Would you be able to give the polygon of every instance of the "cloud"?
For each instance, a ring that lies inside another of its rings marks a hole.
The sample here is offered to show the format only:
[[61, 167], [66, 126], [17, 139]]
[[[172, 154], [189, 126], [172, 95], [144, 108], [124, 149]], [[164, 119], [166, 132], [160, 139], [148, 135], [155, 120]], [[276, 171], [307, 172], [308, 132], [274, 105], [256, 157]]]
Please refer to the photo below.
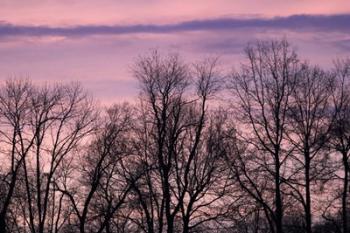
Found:
[[136, 82], [132, 77], [131, 67], [137, 55], [147, 53], [151, 49], [155, 48], [165, 52], [178, 52], [187, 61], [191, 62], [200, 60], [204, 57], [210, 56], [219, 57], [224, 69], [230, 70], [233, 64], [238, 67], [244, 57], [243, 50], [247, 43], [262, 39], [277, 39], [286, 37], [297, 50], [301, 58], [328, 67], [332, 66], [332, 59], [348, 56], [350, 49], [349, 45], [350, 37], [350, 15], [298, 15], [286, 17], [266, 18], [257, 17], [247, 19], [244, 15], [240, 18], [220, 18], [204, 20], [194, 20], [171, 24], [118, 25], [114, 26], [102, 25], [86, 25], [70, 27], [38, 26], [11, 24], [0, 22], [0, 53], [2, 58], [0, 62], [0, 81], [8, 77], [17, 76], [28, 76], [39, 82], [50, 81], [68, 82], [72, 80], [79, 81], [105, 103], [117, 100], [133, 99], [138, 93]]
[[350, 32], [350, 14], [343, 14], [341, 15], [294, 15], [286, 17], [262, 18], [224, 18], [197, 20], [188, 21], [172, 24], [147, 24], [125, 25], [84, 25], [69, 27], [32, 26], [26, 25], [17, 25], [4, 22], [0, 23], [0, 37], [23, 36], [62, 36], [69, 37], [101, 35], [119, 35], [126, 34], [149, 33], [153, 34], [166, 33], [197, 31], [204, 31], [229, 30], [253, 28], [270, 29], [283, 29], [299, 31], [331, 31]]

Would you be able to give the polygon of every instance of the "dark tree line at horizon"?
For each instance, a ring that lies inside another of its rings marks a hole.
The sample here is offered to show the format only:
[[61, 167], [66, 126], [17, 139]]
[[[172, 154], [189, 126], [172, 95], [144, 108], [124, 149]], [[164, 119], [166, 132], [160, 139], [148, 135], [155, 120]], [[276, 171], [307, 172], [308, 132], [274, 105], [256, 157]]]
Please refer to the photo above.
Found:
[[138, 103], [121, 103], [103, 110], [79, 84], [34, 85], [30, 80], [13, 79], [1, 82], [0, 90], [0, 233], [113, 233], [141, 232], [152, 233], [198, 232], [239, 233], [350, 233], [350, 59], [336, 60], [332, 69], [325, 69], [302, 60], [286, 40], [273, 41], [258, 41], [246, 47], [244, 61], [239, 69], [226, 74], [221, 70], [217, 59], [208, 59], [192, 64], [184, 62], [178, 55], [171, 54], [163, 56], [157, 51], [139, 58], [133, 67], [133, 73], [139, 84], [140, 95]]

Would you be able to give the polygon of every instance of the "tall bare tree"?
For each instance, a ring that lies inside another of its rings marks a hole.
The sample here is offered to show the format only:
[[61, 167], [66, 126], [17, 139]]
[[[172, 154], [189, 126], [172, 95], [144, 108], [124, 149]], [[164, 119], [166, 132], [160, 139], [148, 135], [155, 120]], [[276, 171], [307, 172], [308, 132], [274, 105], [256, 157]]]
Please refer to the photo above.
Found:
[[241, 71], [233, 74], [230, 88], [234, 96], [234, 108], [236, 108], [241, 128], [240, 137], [247, 146], [242, 155], [238, 155], [236, 171], [236, 177], [243, 189], [263, 207], [272, 232], [283, 233], [283, 214], [284, 210], [283, 205], [283, 168], [290, 153], [290, 150], [285, 142], [287, 114], [291, 96], [295, 88], [296, 79], [300, 69], [298, 59], [296, 54], [291, 48], [287, 41], [283, 40], [281, 41], [272, 41], [264, 42], [260, 41], [255, 44], [248, 46], [245, 51], [248, 61], [242, 67]]
[[213, 149], [217, 142], [210, 141], [215, 136], [209, 132], [209, 112], [208, 105], [210, 100], [219, 88], [218, 78], [215, 64], [217, 60], [209, 60], [195, 66], [192, 72], [175, 54], [164, 58], [155, 51], [151, 56], [141, 58], [135, 68], [135, 75], [140, 82], [142, 90], [141, 117], [136, 144], [140, 160], [140, 167], [146, 168], [148, 172], [134, 187], [134, 192], [140, 205], [140, 215], [145, 216], [146, 227], [141, 227], [146, 232], [178, 232], [181, 227], [183, 232], [187, 232], [203, 223], [212, 219], [216, 213], [203, 215], [203, 212], [224, 196], [226, 183], [224, 174], [219, 165], [222, 151]]
[[[331, 109], [331, 97], [335, 89], [334, 76], [327, 72], [323, 71], [319, 68], [304, 64], [298, 75], [297, 84], [292, 93], [291, 97], [292, 101], [289, 105], [288, 115], [289, 119], [288, 132], [288, 137], [290, 142], [295, 148], [292, 158], [293, 162], [292, 174], [288, 179], [288, 183], [292, 189], [292, 194], [296, 200], [300, 201], [304, 209], [305, 215], [305, 232], [311, 233], [312, 229], [312, 188], [311, 183], [321, 182], [326, 180], [327, 175], [324, 171], [330, 169], [324, 169], [322, 161], [326, 158], [322, 152], [328, 140], [333, 118]], [[300, 171], [303, 171], [303, 178]]]
[[56, 186], [64, 195], [68, 196], [77, 219], [77, 230], [82, 233], [89, 232], [114, 232], [111, 228], [111, 221], [115, 216], [116, 212], [121, 209], [131, 188], [131, 184], [135, 178], [133, 172], [127, 169], [130, 152], [130, 138], [133, 121], [132, 108], [126, 105], [116, 106], [108, 108], [106, 116], [101, 119], [100, 129], [96, 133], [86, 151], [78, 162], [76, 170], [80, 170], [81, 179], [73, 185], [62, 182]]
[[350, 60], [338, 60], [335, 64], [335, 73], [334, 73], [337, 82], [336, 89], [333, 96], [334, 98], [334, 103], [333, 108], [335, 112], [335, 120], [332, 128], [330, 144], [335, 151], [341, 155], [342, 171], [344, 175], [342, 179], [343, 186], [341, 194], [341, 202], [342, 224], [342, 232], [348, 232], [349, 230], [349, 199], [350, 190], [349, 186], [350, 168], [350, 99]]
[[[273, 41], [260, 41], [248, 45], [245, 52], [247, 58], [238, 72], [231, 73], [227, 89], [222, 90], [223, 78], [216, 59], [208, 59], [194, 64], [186, 63], [176, 55], [162, 56], [156, 51], [137, 60], [133, 70], [140, 87], [140, 100], [136, 105], [119, 104], [102, 111], [79, 85], [34, 85], [30, 81], [8, 80], [0, 85], [0, 210], [0, 232], [37, 233], [147, 232], [152, 233], [197, 232], [270, 233], [329, 232], [344, 233], [349, 231], [350, 121], [350, 60], [338, 60], [334, 70], [328, 71], [300, 62], [294, 50], [285, 40]], [[232, 96], [231, 101], [222, 102], [228, 91]]]
[[37, 87], [33, 93], [27, 98], [32, 107], [30, 115], [28, 115], [28, 130], [24, 132], [34, 136], [33, 143], [28, 155], [23, 161], [23, 165], [26, 200], [26, 209], [24, 218], [28, 220], [28, 224], [31, 232], [44, 232], [48, 231], [49, 212], [55, 212], [53, 208], [55, 203], [50, 203], [54, 190], [53, 180], [57, 179], [56, 174], [61, 164], [78, 146], [94, 128], [95, 112], [91, 101], [79, 85], [63, 86], [65, 85], [58, 85], [54, 86], [49, 86]]
[[295, 196], [296, 200], [300, 201], [304, 209], [305, 215], [305, 232], [311, 233], [312, 229], [312, 196], [311, 183], [322, 180], [326, 180], [322, 160], [326, 159], [322, 152], [328, 139], [332, 123], [332, 118], [330, 108], [330, 98], [334, 90], [334, 81], [333, 76], [317, 67], [311, 67], [305, 63], [299, 73], [297, 84], [292, 93], [292, 100], [289, 106], [288, 115], [290, 120], [288, 130], [288, 137], [290, 142], [295, 148], [292, 158], [294, 161], [292, 170], [294, 170], [295, 177], [289, 177], [288, 182], [292, 188], [291, 193]]
[[[9, 80], [1, 86], [0, 95], [0, 114], [1, 154], [2, 165], [1, 170], [2, 175], [1, 180], [1, 184], [2, 188], [1, 193], [0, 226], [0, 232], [7, 233], [7, 226], [6, 222], [8, 218], [8, 214], [13, 197], [16, 191], [16, 184], [21, 177], [18, 177], [21, 171], [24, 162], [29, 153], [31, 148], [35, 141], [35, 138], [39, 131], [31, 132], [30, 127], [30, 117], [34, 107], [30, 101], [31, 97], [34, 93], [34, 89], [32, 85], [29, 81]], [[41, 123], [42, 125], [45, 121], [44, 119]]]

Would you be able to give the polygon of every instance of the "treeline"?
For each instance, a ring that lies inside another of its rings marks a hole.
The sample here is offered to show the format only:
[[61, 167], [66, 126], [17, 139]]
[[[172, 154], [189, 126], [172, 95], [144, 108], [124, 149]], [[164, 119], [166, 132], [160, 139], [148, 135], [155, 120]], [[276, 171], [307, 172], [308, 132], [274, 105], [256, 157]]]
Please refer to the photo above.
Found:
[[184, 63], [177, 55], [162, 56], [157, 52], [139, 58], [133, 68], [134, 77], [139, 81], [140, 95], [137, 103], [116, 104], [105, 110], [98, 107], [92, 98], [78, 85], [34, 85], [28, 80], [8, 80], [0, 85], [0, 232], [63, 233], [176, 232], [265, 233], [322, 232], [350, 233], [350, 191], [349, 186], [350, 162], [350, 60], [337, 60], [332, 68], [327, 70], [302, 61], [286, 40], [276, 41], [261, 41], [248, 45], [245, 50], [246, 58], [239, 69], [226, 74], [220, 70], [217, 59], [209, 59], [193, 64]]

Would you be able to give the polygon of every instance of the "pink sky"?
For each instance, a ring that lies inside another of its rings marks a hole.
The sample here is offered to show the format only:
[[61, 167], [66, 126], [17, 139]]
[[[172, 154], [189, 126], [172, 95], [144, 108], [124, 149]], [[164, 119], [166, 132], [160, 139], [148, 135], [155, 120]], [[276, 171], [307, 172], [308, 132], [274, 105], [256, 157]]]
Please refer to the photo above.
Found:
[[197, 60], [207, 56], [220, 56], [222, 64], [226, 67], [237, 64], [241, 61], [243, 48], [247, 43], [255, 40], [286, 37], [297, 49], [301, 57], [325, 66], [330, 66], [332, 59], [349, 56], [350, 50], [350, 11], [350, 0], [286, 0], [282, 1], [272, 0], [211, 0], [174, 1], [156, 0], [80, 0], [0, 0], [0, 78], [3, 80], [9, 77], [30, 77], [35, 81], [79, 81], [99, 99], [105, 102], [127, 100], [137, 96], [137, 85], [130, 71], [136, 57], [156, 48], [164, 52], [178, 52], [187, 60]]
[[154, 23], [164, 23], [202, 18], [209, 18], [227, 16], [247, 16], [251, 15], [272, 16], [285, 16], [295, 14], [330, 14], [349, 13], [350, 7], [350, 1], [346, 0], [256, 0], [180, 0], [175, 0], [171, 1], [163, 0], [58, 0], [1, 0], [0, 7], [0, 14], [3, 20], [13, 23], [28, 24], [53, 24], [57, 25], [92, 24], [139, 23], [151, 22]]

